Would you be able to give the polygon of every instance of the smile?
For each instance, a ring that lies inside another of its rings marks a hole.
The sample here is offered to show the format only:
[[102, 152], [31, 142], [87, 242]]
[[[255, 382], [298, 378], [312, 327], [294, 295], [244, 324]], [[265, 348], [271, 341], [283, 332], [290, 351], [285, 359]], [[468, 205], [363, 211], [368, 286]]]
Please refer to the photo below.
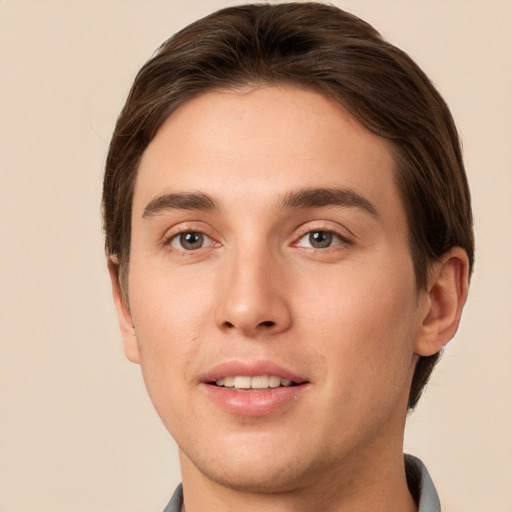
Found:
[[226, 412], [231, 416], [262, 417], [286, 411], [298, 406], [300, 397], [306, 396], [312, 387], [311, 381], [304, 375], [268, 360], [252, 361], [232, 359], [221, 362], [199, 377], [199, 388], [210, 403]]
[[216, 380], [214, 384], [219, 387], [224, 387], [239, 391], [256, 390], [263, 390], [271, 388], [288, 387], [298, 385], [289, 379], [271, 375], [271, 376], [266, 375], [250, 376], [238, 375], [240, 376], [229, 376], [222, 378]]

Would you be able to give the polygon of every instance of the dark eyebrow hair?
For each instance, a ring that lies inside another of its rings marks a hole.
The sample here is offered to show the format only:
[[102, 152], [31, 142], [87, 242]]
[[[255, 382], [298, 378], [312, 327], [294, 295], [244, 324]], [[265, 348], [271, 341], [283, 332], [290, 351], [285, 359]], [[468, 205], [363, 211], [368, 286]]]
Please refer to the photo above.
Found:
[[316, 208], [328, 206], [339, 206], [356, 207], [364, 210], [376, 218], [380, 217], [375, 205], [356, 191], [349, 189], [327, 188], [308, 188], [290, 192], [283, 197], [282, 204], [283, 208]]
[[[326, 188], [308, 188], [289, 192], [285, 194], [280, 202], [279, 207], [296, 209], [303, 208], [318, 208], [328, 206], [336, 206], [357, 207], [369, 213], [379, 219], [378, 209], [371, 202], [360, 194], [350, 189]], [[214, 198], [202, 192], [184, 192], [180, 193], [170, 193], [155, 197], [146, 205], [142, 217], [147, 218], [167, 210], [189, 210], [220, 211], [219, 205]]]
[[218, 211], [220, 210], [218, 203], [213, 198], [206, 194], [201, 192], [185, 192], [181, 193], [171, 193], [158, 196], [151, 200], [145, 207], [142, 217], [144, 218], [156, 215], [166, 210], [195, 210]]

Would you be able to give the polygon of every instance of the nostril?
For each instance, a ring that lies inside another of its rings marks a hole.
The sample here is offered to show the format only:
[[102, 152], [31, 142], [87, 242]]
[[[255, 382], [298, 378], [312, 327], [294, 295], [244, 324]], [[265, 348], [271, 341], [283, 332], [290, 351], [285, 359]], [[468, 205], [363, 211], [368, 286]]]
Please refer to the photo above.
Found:
[[[259, 322], [256, 326], [255, 329], [259, 330], [260, 329], [264, 329], [264, 330], [273, 328], [277, 325], [275, 321], [268, 320], [268, 321]], [[228, 330], [237, 329], [241, 329], [242, 331], [246, 331], [245, 330], [243, 325], [238, 325], [238, 324], [227, 321], [226, 320], [223, 324], [224, 329]]]

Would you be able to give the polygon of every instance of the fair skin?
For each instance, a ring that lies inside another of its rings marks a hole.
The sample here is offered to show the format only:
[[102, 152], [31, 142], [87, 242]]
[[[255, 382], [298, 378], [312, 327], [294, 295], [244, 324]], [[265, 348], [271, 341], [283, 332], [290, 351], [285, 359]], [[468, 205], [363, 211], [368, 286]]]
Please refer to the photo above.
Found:
[[[147, 389], [161, 418], [179, 445], [185, 504], [187, 512], [257, 510], [306, 512], [413, 511], [417, 509], [407, 489], [402, 456], [403, 433], [410, 385], [418, 356], [436, 353], [455, 333], [467, 292], [467, 257], [456, 247], [432, 265], [427, 289], [418, 291], [407, 241], [407, 221], [394, 180], [394, 163], [387, 143], [361, 126], [337, 104], [316, 93], [295, 87], [267, 87], [206, 93], [182, 106], [167, 120], [143, 154], [135, 186], [127, 304], [119, 285], [114, 262], [109, 263], [126, 356], [141, 366]], [[257, 375], [253, 390], [241, 389]]]

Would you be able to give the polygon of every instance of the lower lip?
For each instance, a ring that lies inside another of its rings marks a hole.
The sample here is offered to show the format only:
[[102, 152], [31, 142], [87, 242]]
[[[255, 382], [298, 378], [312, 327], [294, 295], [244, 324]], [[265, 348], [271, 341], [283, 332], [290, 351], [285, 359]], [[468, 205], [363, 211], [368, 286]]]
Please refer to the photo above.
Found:
[[201, 385], [207, 396], [223, 409], [229, 413], [241, 416], [265, 416], [276, 412], [294, 403], [305, 390], [309, 384], [303, 384], [295, 386], [273, 388], [263, 391], [238, 391], [223, 387], [217, 386], [211, 384], [203, 383]]

